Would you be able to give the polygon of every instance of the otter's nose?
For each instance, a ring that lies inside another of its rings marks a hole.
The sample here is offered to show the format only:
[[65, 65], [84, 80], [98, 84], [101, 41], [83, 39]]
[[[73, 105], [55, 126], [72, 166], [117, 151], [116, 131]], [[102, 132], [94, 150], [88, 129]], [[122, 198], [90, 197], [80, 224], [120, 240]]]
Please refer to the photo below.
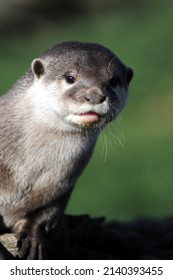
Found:
[[84, 97], [85, 100], [91, 104], [95, 105], [98, 104], [102, 103], [106, 100], [106, 96], [104, 96], [99, 88], [92, 88], [88, 89]]

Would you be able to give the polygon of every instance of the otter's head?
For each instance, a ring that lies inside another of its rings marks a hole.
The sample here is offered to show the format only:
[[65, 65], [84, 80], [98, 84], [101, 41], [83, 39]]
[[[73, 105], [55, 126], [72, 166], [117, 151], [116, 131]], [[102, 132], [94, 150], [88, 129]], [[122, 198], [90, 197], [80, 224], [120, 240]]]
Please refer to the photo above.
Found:
[[125, 105], [128, 95], [128, 86], [133, 76], [133, 71], [127, 67], [109, 50], [101, 45], [90, 43], [66, 42], [55, 46], [47, 51], [39, 58], [33, 60], [31, 69], [34, 75], [34, 82], [31, 88], [36, 100], [37, 111], [45, 121], [63, 131], [93, 130], [97, 130], [102, 128], [109, 122], [115, 119]]

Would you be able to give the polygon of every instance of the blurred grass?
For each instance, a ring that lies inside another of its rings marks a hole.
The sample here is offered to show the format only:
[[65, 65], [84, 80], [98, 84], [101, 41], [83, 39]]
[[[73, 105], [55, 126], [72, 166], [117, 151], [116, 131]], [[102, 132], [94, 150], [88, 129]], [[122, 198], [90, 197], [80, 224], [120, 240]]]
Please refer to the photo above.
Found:
[[18, 35], [8, 38], [1, 39], [0, 52], [0, 71], [1, 75], [0, 92], [6, 91], [26, 69], [30, 67], [30, 61], [46, 48], [58, 42], [69, 40], [94, 41], [105, 45], [113, 50], [125, 63], [133, 68], [135, 73], [134, 79], [131, 85], [128, 103], [121, 115], [119, 120], [108, 127], [105, 132], [101, 135], [91, 161], [78, 182], [66, 212], [77, 214], [87, 213], [93, 215], [103, 215], [111, 219], [127, 220], [139, 216], [160, 217], [173, 214], [173, 174], [172, 170], [173, 160], [172, 146], [173, 138], [173, 60], [172, 56], [173, 38], [172, 33], [173, 19], [172, 14], [173, 4], [171, 0], [166, 3], [153, 1], [149, 2], [144, 11], [132, 10], [111, 11], [105, 14], [91, 14], [82, 18], [79, 17], [70, 22], [53, 25], [46, 23], [29, 35], [22, 37]]

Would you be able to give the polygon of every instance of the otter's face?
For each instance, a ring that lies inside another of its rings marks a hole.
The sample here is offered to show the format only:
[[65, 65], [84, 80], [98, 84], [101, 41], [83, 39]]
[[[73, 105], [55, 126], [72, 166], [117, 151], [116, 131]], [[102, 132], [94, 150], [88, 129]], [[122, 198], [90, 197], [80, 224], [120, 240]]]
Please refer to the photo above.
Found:
[[32, 68], [35, 78], [34, 83], [35, 93], [40, 104], [40, 110], [44, 102], [44, 108], [45, 116], [50, 115], [52, 121], [56, 122], [56, 126], [62, 130], [98, 129], [102, 128], [109, 122], [115, 119], [125, 105], [128, 95], [128, 86], [133, 74], [132, 70], [124, 65], [112, 52], [105, 48], [95, 44], [68, 43], [56, 46], [45, 53], [41, 59], [35, 59], [32, 63]]

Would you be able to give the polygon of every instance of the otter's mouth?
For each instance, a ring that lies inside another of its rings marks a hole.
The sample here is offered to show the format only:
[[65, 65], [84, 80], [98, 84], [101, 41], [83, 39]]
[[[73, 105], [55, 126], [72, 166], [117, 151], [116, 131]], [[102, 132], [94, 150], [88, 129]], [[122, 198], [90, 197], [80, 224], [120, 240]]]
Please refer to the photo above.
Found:
[[101, 116], [101, 115], [95, 112], [91, 111], [92, 112], [88, 112], [77, 115], [79, 119], [80, 123], [85, 124], [92, 124], [96, 123], [100, 120]]
[[74, 114], [69, 115], [68, 120], [74, 124], [81, 126], [92, 126], [96, 124], [100, 123], [100, 122], [103, 117], [102, 115], [93, 111], [90, 111], [86, 112]]

